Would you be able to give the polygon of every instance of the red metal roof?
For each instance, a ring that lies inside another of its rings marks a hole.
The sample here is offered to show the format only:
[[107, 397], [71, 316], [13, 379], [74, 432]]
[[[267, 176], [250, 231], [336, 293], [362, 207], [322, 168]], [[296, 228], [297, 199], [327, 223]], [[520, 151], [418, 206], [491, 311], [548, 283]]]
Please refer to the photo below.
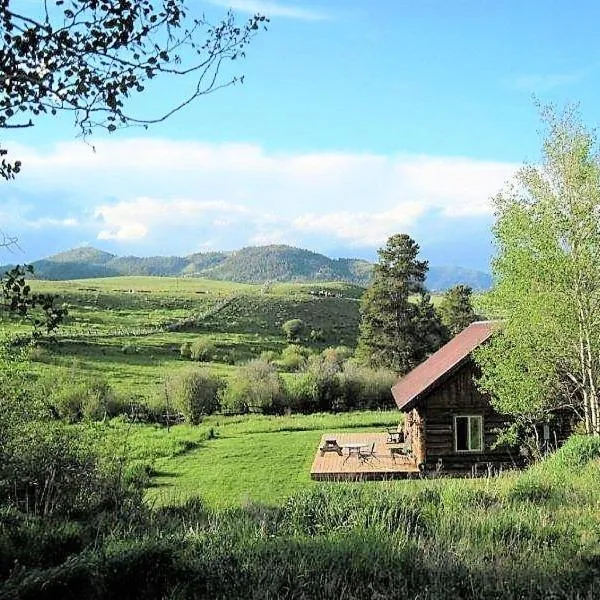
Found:
[[471, 353], [475, 349], [488, 339], [498, 325], [498, 321], [479, 321], [471, 324], [436, 352], [401, 379], [392, 388], [392, 393], [399, 409], [408, 411], [420, 397], [431, 389], [442, 377], [467, 358]]

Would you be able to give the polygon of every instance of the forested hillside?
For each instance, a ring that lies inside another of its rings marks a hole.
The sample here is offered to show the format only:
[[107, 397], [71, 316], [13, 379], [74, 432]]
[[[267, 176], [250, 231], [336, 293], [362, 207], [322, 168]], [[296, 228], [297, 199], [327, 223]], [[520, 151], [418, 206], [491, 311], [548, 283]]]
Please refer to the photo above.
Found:
[[[170, 256], [139, 257], [133, 256], [122, 257], [90, 247], [84, 247], [66, 251], [34, 262], [35, 276], [40, 279], [64, 280], [119, 276], [171, 276], [202, 277], [218, 280], [244, 283], [340, 281], [362, 286], [370, 284], [373, 264], [363, 259], [344, 258], [332, 259], [320, 253], [284, 245], [271, 245], [244, 248], [236, 251], [196, 253], [184, 257]], [[488, 289], [492, 282], [488, 273], [457, 267], [438, 267], [432, 266], [426, 284], [431, 291], [441, 291], [457, 284], [469, 285], [476, 290]], [[13, 265], [0, 266], [0, 272], [8, 271]]]

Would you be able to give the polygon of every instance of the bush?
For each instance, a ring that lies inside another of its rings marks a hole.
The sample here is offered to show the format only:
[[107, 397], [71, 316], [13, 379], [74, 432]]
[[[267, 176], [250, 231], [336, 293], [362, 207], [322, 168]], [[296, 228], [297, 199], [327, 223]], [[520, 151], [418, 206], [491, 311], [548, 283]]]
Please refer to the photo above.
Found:
[[20, 508], [32, 514], [51, 515], [89, 515], [104, 509], [114, 509], [123, 502], [127, 494], [117, 465], [105, 464], [101, 459], [95, 442], [88, 431], [67, 426], [56, 422], [32, 421], [11, 429], [0, 449], [0, 502]]
[[335, 347], [329, 347], [322, 351], [322, 356], [323, 360], [334, 363], [340, 368], [343, 366], [344, 362], [350, 358], [353, 353], [352, 349], [351, 349], [346, 346], [339, 346]]
[[600, 437], [587, 435], [575, 435], [570, 437], [564, 445], [545, 461], [547, 467], [553, 470], [560, 467], [567, 469], [577, 469], [583, 467], [592, 460], [600, 458]]
[[322, 329], [312, 329], [309, 335], [311, 340], [316, 341], [322, 341], [324, 338], [324, 333]]
[[336, 364], [325, 361], [319, 356], [311, 358], [305, 371], [293, 382], [288, 386], [289, 408], [302, 412], [315, 412], [332, 410], [339, 395], [338, 368]]
[[287, 321], [282, 325], [282, 329], [286, 337], [290, 341], [294, 341], [298, 340], [304, 328], [304, 324], [302, 320], [296, 318]]
[[201, 422], [203, 416], [214, 413], [218, 406], [218, 394], [223, 385], [221, 378], [204, 369], [193, 368], [179, 371], [170, 376], [165, 383], [165, 400], [172, 402], [173, 406], [182, 414], [187, 422], [195, 425]]
[[211, 361], [216, 351], [214, 344], [209, 340], [205, 338], [198, 338], [191, 343], [190, 348], [190, 358], [195, 361], [202, 362], [206, 362]]
[[297, 345], [291, 344], [282, 350], [280, 358], [276, 363], [284, 370], [290, 372], [294, 372], [303, 368], [307, 362], [307, 350]]
[[351, 363], [346, 363], [343, 370], [338, 376], [340, 392], [338, 405], [334, 408], [338, 410], [373, 409], [389, 409], [395, 406], [391, 390], [397, 378], [394, 372], [384, 369], [373, 369], [365, 367], [361, 367]]
[[69, 423], [75, 423], [85, 418], [93, 420], [99, 420], [116, 416], [121, 410], [121, 404], [115, 400], [111, 387], [105, 380], [88, 377], [71, 382], [65, 380], [58, 388], [50, 391], [50, 403], [54, 408], [59, 417]]
[[259, 359], [255, 359], [240, 367], [230, 378], [221, 398], [223, 407], [233, 412], [244, 413], [253, 409], [265, 412], [280, 412], [283, 406], [284, 394], [283, 382], [276, 369], [273, 365]]
[[260, 355], [260, 360], [261, 360], [268, 363], [272, 363], [274, 362], [276, 358], [276, 354], [274, 351], [270, 350], [265, 350], [267, 351], [262, 351]]
[[346, 363], [342, 371], [336, 360], [327, 360], [321, 355], [310, 359], [305, 371], [287, 381], [287, 406], [290, 410], [306, 413], [322, 411], [344, 411], [360, 409], [389, 409], [395, 406], [390, 389], [396, 380], [396, 374], [385, 369], [372, 369], [357, 366], [352, 363]]
[[191, 342], [187, 341], [186, 341], [181, 344], [179, 352], [181, 357], [184, 358], [191, 358]]

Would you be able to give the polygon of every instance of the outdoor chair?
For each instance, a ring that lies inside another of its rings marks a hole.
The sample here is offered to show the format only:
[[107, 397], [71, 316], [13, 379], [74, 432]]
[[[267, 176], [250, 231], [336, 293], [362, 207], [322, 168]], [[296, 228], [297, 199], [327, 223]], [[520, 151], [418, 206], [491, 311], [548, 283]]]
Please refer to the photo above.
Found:
[[404, 442], [404, 432], [399, 426], [395, 428], [387, 428], [386, 431], [388, 437], [386, 442], [389, 444], [398, 444]]
[[359, 460], [365, 460], [372, 457], [375, 457], [375, 443], [373, 443], [363, 446], [359, 449], [358, 456]]

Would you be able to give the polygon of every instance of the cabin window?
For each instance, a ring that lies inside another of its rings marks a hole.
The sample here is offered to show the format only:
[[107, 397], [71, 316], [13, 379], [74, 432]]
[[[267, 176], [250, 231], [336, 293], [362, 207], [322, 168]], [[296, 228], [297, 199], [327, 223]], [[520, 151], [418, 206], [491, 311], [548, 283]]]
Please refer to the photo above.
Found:
[[471, 452], [482, 451], [483, 447], [483, 425], [481, 416], [454, 416], [455, 446], [457, 452]]

